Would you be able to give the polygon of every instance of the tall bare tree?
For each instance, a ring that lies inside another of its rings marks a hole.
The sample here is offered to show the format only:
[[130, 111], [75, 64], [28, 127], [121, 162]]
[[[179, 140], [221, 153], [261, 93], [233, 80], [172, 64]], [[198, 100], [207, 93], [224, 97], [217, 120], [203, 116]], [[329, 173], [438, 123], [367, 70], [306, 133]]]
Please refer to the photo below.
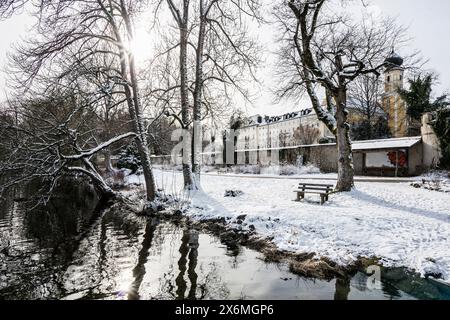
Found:
[[[173, 0], [166, 0], [173, 18], [178, 26], [179, 34], [179, 64], [180, 86], [181, 117], [180, 123], [183, 129], [187, 129], [189, 122], [189, 96], [188, 73], [188, 65], [187, 60], [188, 56], [189, 34], [189, 30], [190, 26], [189, 22], [190, 6], [190, 0], [182, 0], [178, 6]], [[184, 185], [186, 189], [190, 189], [194, 188], [194, 182], [192, 174], [192, 170], [190, 164], [183, 161], [182, 167], [183, 169]], [[184, 153], [191, 150], [183, 150]], [[187, 139], [186, 135], [183, 139]]]
[[[349, 131], [347, 100], [349, 85], [359, 77], [364, 75], [373, 74], [378, 75], [384, 66], [385, 59], [394, 43], [402, 43], [404, 39], [404, 30], [396, 25], [394, 20], [390, 19], [379, 20], [369, 16], [364, 19], [355, 21], [344, 14], [339, 13], [342, 9], [342, 5], [347, 2], [328, 0], [288, 0], [277, 6], [275, 12], [280, 28], [283, 46], [280, 56], [280, 73], [283, 77], [280, 95], [285, 96], [302, 94], [305, 89], [319, 119], [336, 135], [338, 152], [338, 174], [337, 191], [350, 191], [354, 185], [354, 174], [351, 145]], [[326, 95], [327, 107], [323, 106], [319, 97], [320, 87]]]
[[230, 94], [232, 89], [249, 100], [248, 91], [243, 84], [246, 77], [244, 70], [254, 79], [254, 71], [259, 61], [257, 44], [250, 36], [245, 22], [247, 18], [261, 20], [259, 10], [260, 5], [258, 1], [189, 0], [166, 0], [172, 16], [179, 31], [179, 39], [175, 41], [166, 41], [166, 54], [179, 47], [179, 84], [173, 84], [168, 87], [180, 89], [181, 107], [181, 116], [180, 123], [183, 128], [192, 130], [191, 155], [190, 163], [182, 165], [185, 179], [185, 187], [195, 189], [200, 181], [201, 145], [202, 122], [206, 117], [213, 118], [219, 115], [223, 117], [233, 98]]

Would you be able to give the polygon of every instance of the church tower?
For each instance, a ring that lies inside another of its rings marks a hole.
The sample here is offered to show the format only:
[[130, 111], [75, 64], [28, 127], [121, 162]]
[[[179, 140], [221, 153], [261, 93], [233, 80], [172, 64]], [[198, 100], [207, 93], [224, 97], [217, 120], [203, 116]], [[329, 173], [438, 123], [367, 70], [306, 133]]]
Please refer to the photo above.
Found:
[[403, 89], [404, 79], [404, 68], [402, 67], [404, 60], [397, 54], [393, 50], [390, 56], [385, 60], [386, 66], [384, 74], [385, 77], [384, 82], [385, 91], [383, 95], [383, 108], [388, 116], [388, 123], [391, 134], [396, 138], [399, 138], [408, 136], [409, 120], [408, 122], [407, 108], [406, 104], [402, 99], [398, 93], [398, 89]]

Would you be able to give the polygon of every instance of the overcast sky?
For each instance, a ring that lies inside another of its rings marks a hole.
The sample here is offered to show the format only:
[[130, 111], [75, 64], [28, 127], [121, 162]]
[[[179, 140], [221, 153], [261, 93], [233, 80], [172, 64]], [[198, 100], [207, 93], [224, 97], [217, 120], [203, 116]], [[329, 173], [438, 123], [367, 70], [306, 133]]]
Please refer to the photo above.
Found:
[[[450, 91], [450, 43], [449, 39], [450, 31], [450, 1], [446, 0], [371, 0], [371, 10], [388, 15], [397, 17], [400, 23], [409, 27], [409, 33], [413, 39], [411, 51], [417, 49], [421, 51], [424, 57], [431, 60], [426, 67], [440, 74], [440, 85], [436, 88], [436, 92]], [[0, 21], [0, 100], [4, 100], [6, 96], [4, 65], [6, 61], [6, 54], [13, 43], [19, 41], [21, 37], [26, 37], [32, 22], [31, 18], [23, 15], [5, 21]], [[309, 107], [307, 99], [301, 106], [286, 102], [275, 105], [269, 89], [273, 84], [270, 65], [262, 71], [262, 76], [265, 80], [265, 85], [259, 93], [255, 105], [246, 107], [247, 113], [259, 113], [272, 115]], [[268, 35], [272, 33], [264, 27], [261, 31], [267, 35], [263, 37], [263, 42], [270, 43], [273, 39]]]

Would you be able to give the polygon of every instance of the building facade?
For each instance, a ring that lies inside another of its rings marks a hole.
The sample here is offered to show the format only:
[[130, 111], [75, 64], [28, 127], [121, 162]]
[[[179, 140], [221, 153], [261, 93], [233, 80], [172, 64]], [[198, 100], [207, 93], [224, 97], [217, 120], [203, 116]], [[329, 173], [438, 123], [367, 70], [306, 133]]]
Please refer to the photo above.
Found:
[[[393, 51], [391, 55], [385, 60], [386, 66], [384, 73], [384, 91], [379, 102], [382, 110], [376, 116], [387, 117], [389, 130], [393, 138], [363, 141], [353, 141], [352, 145], [355, 173], [361, 175], [386, 176], [409, 176], [418, 175], [435, 165], [439, 158], [439, 151], [437, 139], [424, 116], [423, 123], [416, 124], [411, 121], [407, 112], [407, 106], [397, 91], [404, 88], [404, 76], [403, 59]], [[303, 164], [308, 162], [314, 164], [324, 172], [336, 172], [338, 160], [337, 148], [333, 134], [328, 129], [317, 117], [313, 109], [307, 109], [278, 116], [270, 116], [255, 115], [245, 120], [238, 132], [238, 142], [236, 146], [236, 154], [246, 161], [240, 164], [255, 164], [251, 160], [250, 151], [265, 151], [269, 153], [278, 152], [280, 163]], [[362, 112], [355, 112], [349, 100], [349, 121], [358, 122]]]
[[[290, 113], [279, 116], [267, 116], [255, 115], [244, 121], [244, 125], [240, 128], [239, 133], [241, 140], [241, 149], [254, 149], [271, 148], [278, 139], [278, 147], [287, 147], [298, 145], [316, 144], [323, 140], [333, 140], [333, 136], [326, 126], [318, 119], [313, 109], [307, 109]], [[420, 135], [420, 131], [414, 132], [411, 130], [412, 124], [407, 114], [407, 106], [397, 91], [404, 88], [404, 76], [403, 59], [393, 51], [389, 57], [385, 60], [386, 65], [384, 76], [384, 91], [380, 102], [384, 113], [376, 114], [376, 116], [387, 116], [389, 130], [393, 138], [400, 138]], [[349, 123], [357, 123], [362, 114], [353, 110], [351, 101], [349, 101]]]
[[238, 130], [239, 140], [237, 149], [263, 149], [279, 147], [289, 147], [299, 145], [317, 144], [321, 138], [333, 139], [333, 135], [329, 130], [322, 122], [318, 120], [316, 115], [312, 108], [303, 110], [289, 113], [279, 116], [268, 116], [256, 115], [249, 118], [245, 121], [243, 126]]

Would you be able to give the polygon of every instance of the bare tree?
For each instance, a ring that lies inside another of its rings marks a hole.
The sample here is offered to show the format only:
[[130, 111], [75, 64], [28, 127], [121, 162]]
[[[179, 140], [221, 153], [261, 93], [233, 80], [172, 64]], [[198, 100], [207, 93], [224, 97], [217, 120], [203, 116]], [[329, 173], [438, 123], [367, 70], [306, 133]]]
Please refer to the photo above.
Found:
[[108, 69], [112, 72], [111, 82], [120, 90], [110, 90], [104, 93], [126, 104], [137, 140], [137, 144], [145, 178], [148, 200], [154, 200], [156, 195], [156, 188], [152, 170], [147, 140], [147, 129], [144, 118], [136, 67], [133, 54], [130, 48], [134, 36], [133, 19], [143, 8], [147, 1], [116, 0], [56, 1], [45, 0], [38, 1], [3, 1], [0, 7], [2, 16], [7, 16], [16, 9], [28, 2], [36, 7], [36, 16], [40, 20], [36, 28], [40, 36], [29, 41], [27, 45], [20, 48], [13, 62], [20, 72], [16, 78], [17, 83], [22, 87], [29, 88], [43, 76], [58, 79], [64, 78], [69, 69], [64, 69], [69, 65], [76, 68], [92, 57], [106, 56], [115, 59], [115, 64]]
[[[182, 0], [179, 7], [175, 4], [173, 0], [166, 0], [173, 18], [178, 26], [179, 34], [179, 62], [180, 84], [181, 119], [180, 124], [183, 129], [187, 129], [189, 122], [189, 96], [188, 73], [188, 66], [187, 62], [189, 39], [189, 26], [190, 0]], [[191, 166], [183, 161], [182, 165], [183, 169], [184, 185], [186, 189], [190, 189], [194, 188], [194, 183]], [[183, 152], [188, 152], [188, 150], [183, 150]], [[187, 137], [183, 137], [185, 140]]]
[[[383, 92], [383, 84], [381, 79], [375, 75], [371, 74], [359, 76], [349, 87], [348, 96], [348, 107], [352, 121], [352, 128], [353, 138], [358, 140], [365, 139], [377, 139], [388, 135], [387, 118], [386, 112], [383, 108], [381, 99]], [[356, 133], [361, 131], [361, 135]]]
[[[347, 98], [349, 85], [359, 77], [364, 75], [373, 74], [378, 75], [393, 44], [404, 41], [404, 29], [397, 27], [393, 19], [386, 19], [380, 20], [367, 16], [362, 21], [355, 21], [338, 12], [344, 2], [337, 2], [330, 0], [289, 0], [277, 6], [275, 13], [282, 33], [281, 40], [283, 46], [280, 56], [280, 74], [283, 78], [280, 96], [285, 96], [301, 94], [306, 90], [317, 116], [337, 138], [338, 158], [338, 181], [336, 191], [350, 191], [354, 185], [354, 174], [351, 145], [349, 133]], [[325, 92], [327, 106], [323, 107], [319, 97], [319, 87]]]
[[294, 144], [297, 145], [310, 145], [316, 143], [320, 135], [320, 133], [319, 129], [309, 125], [300, 125], [294, 132], [292, 138]]
[[261, 20], [258, 10], [260, 5], [257, 0], [245, 1], [200, 0], [181, 0], [177, 2], [173, 0], [166, 0], [172, 16], [179, 31], [179, 39], [170, 41], [165, 36], [166, 48], [163, 54], [168, 54], [173, 50], [179, 47], [179, 75], [180, 81], [166, 87], [180, 90], [181, 110], [181, 117], [177, 117], [182, 127], [192, 129], [191, 156], [191, 165], [184, 163], [183, 168], [185, 187], [195, 189], [200, 180], [200, 170], [202, 138], [202, 121], [207, 118], [224, 118], [234, 97], [230, 94], [231, 90], [242, 95], [245, 99], [249, 99], [249, 94], [244, 85], [246, 77], [243, 71], [247, 71], [251, 78], [255, 80], [254, 71], [259, 61], [257, 44], [249, 35], [245, 22], [246, 18]]

